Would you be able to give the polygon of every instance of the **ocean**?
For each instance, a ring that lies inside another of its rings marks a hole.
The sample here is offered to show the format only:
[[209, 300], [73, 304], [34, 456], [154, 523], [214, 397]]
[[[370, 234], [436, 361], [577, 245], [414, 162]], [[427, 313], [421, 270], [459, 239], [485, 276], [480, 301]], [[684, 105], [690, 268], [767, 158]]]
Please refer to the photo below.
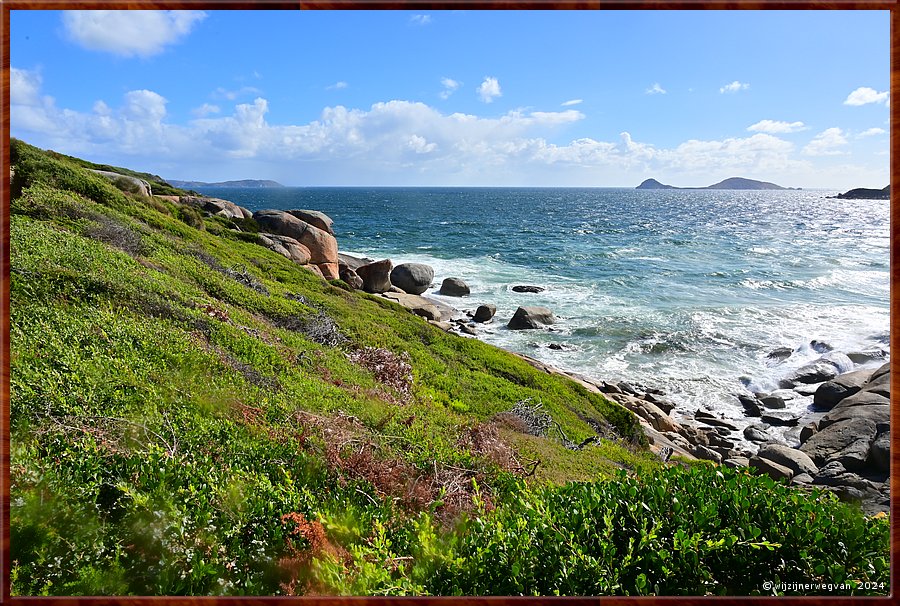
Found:
[[[676, 405], [675, 417], [704, 408], [747, 425], [737, 394], [776, 390], [778, 379], [821, 355], [809, 343], [821, 340], [840, 352], [889, 351], [889, 201], [829, 199], [836, 191], [641, 190], [610, 188], [321, 188], [241, 189], [205, 188], [202, 192], [252, 209], [317, 209], [331, 216], [341, 251], [380, 259], [431, 264], [435, 272], [434, 287], [425, 293], [465, 311], [490, 302], [498, 307], [494, 321], [477, 329], [482, 340], [594, 378], [662, 389]], [[558, 320], [551, 330], [511, 331], [504, 326], [519, 305], [549, 306]], [[435, 294], [445, 277], [463, 278], [472, 294], [462, 299]], [[782, 346], [795, 350], [789, 359], [777, 364], [766, 355]], [[539, 293], [513, 293], [513, 285], [536, 285], [546, 289]], [[788, 410], [806, 410], [812, 398], [788, 401]], [[881, 359], [863, 365], [879, 367]]]

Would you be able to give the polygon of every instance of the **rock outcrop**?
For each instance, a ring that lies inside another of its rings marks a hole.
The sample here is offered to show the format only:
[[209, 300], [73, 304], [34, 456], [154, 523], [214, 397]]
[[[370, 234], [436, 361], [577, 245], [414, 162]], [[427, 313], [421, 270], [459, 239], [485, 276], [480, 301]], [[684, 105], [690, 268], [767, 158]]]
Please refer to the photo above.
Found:
[[211, 216], [220, 216], [229, 219], [236, 219], [241, 220], [253, 216], [249, 210], [239, 206], [230, 201], [214, 198], [191, 196], [181, 196], [178, 201], [182, 204], [193, 207]]
[[337, 240], [333, 235], [306, 222], [285, 211], [273, 210], [261, 210], [254, 213], [253, 217], [261, 227], [275, 234], [286, 236], [293, 238], [305, 246], [310, 252], [310, 263], [317, 265], [326, 279], [337, 279], [339, 275], [339, 262]]
[[299, 264], [304, 265], [309, 264], [311, 256], [309, 249], [293, 238], [276, 234], [266, 233], [258, 234], [260, 243], [266, 247], [278, 253]]

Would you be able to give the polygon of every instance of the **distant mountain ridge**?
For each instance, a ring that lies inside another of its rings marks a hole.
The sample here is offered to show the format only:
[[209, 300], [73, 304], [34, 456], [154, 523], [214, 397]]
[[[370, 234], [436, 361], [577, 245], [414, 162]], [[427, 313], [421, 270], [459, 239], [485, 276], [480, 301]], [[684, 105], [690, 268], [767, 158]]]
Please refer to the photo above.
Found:
[[275, 181], [269, 180], [261, 180], [248, 179], [244, 180], [237, 180], [209, 183], [211, 182], [169, 180], [168, 182], [176, 187], [185, 188], [208, 187], [222, 187], [245, 188], [280, 188], [285, 186]]
[[781, 190], [800, 189], [798, 188], [786, 188], [773, 183], [744, 178], [738, 177], [732, 177], [706, 187], [694, 187], [684, 188], [663, 184], [654, 179], [648, 179], [641, 183], [636, 189], [704, 189], [727, 190]]

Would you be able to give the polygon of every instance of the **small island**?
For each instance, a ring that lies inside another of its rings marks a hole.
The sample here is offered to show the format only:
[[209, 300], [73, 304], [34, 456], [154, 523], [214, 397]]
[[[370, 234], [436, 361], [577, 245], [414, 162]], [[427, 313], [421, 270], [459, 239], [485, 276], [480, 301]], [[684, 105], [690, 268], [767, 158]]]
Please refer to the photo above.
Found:
[[877, 189], [859, 188], [853, 189], [845, 193], [839, 194], [836, 196], [828, 196], [829, 198], [844, 199], [861, 199], [884, 200], [890, 200], [890, 184], [882, 189]]
[[646, 190], [651, 189], [660, 190], [658, 189], [669, 190], [679, 189], [690, 190], [708, 189], [719, 190], [792, 190], [801, 188], [786, 188], [773, 183], [744, 178], [738, 177], [732, 177], [719, 182], [715, 184], [704, 187], [690, 187], [684, 188], [663, 184], [654, 179], [648, 179], [641, 183], [636, 189]]
[[236, 188], [282, 188], [286, 186], [272, 180], [259, 180], [251, 179], [216, 182], [188, 181], [172, 180], [167, 181], [175, 187], [189, 189], [207, 187]]

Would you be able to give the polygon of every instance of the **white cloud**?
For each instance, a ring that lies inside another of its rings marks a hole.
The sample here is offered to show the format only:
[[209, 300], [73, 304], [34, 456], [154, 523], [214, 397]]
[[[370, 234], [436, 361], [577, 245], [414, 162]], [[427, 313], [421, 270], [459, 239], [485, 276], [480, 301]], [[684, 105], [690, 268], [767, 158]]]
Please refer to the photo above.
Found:
[[884, 134], [887, 132], [885, 130], [877, 127], [873, 127], [866, 130], [858, 134], [856, 138], [862, 138]]
[[192, 114], [196, 116], [202, 118], [214, 114], [218, 114], [221, 110], [219, 106], [207, 103], [205, 103], [200, 106], [192, 110]]
[[191, 32], [195, 24], [206, 18], [206, 13], [199, 11], [118, 10], [85, 10], [83, 11], [64, 11], [62, 15], [63, 26], [69, 38], [84, 48], [107, 52], [127, 57], [136, 56], [147, 57], [160, 53], [168, 46], [177, 42]]
[[238, 89], [229, 90], [223, 87], [219, 87], [212, 93], [212, 97], [220, 99], [224, 99], [232, 101], [242, 96], [257, 95], [261, 93], [262, 91], [254, 87], [249, 86], [245, 86]]
[[888, 91], [880, 92], [868, 87], [860, 87], [850, 93], [844, 103], [845, 105], [858, 106], [875, 103], [888, 103], [889, 99], [889, 95]]
[[664, 89], [663, 89], [659, 83], [654, 83], [651, 87], [646, 90], [646, 94], [665, 94], [668, 92]]
[[417, 14], [410, 17], [410, 23], [422, 26], [430, 24], [432, 20], [431, 16], [426, 14]]
[[439, 98], [447, 100], [462, 84], [450, 78], [442, 78], [441, 82], [443, 89], [439, 94]]
[[847, 144], [847, 140], [840, 128], [829, 128], [815, 136], [812, 140], [803, 150], [804, 154], [812, 156], [821, 156], [840, 155], [844, 153], [838, 148]]
[[577, 105], [583, 103], [583, 99], [573, 99], [564, 102], [560, 105], [565, 107], [568, 106], [572, 106]]
[[798, 121], [789, 123], [784, 121], [775, 121], [766, 119], [749, 126], [747, 130], [753, 132], [761, 132], [773, 134], [783, 134], [799, 132], [807, 129], [803, 122]]
[[751, 86], [747, 83], [742, 83], [736, 80], [731, 83], [724, 86], [719, 89], [720, 93], [735, 93], [741, 90], [746, 90]]
[[[19, 94], [11, 108], [12, 134], [37, 145], [178, 178], [229, 178], [236, 174], [252, 174], [289, 183], [327, 184], [592, 185], [628, 185], [652, 176], [675, 184], [702, 185], [727, 176], [744, 176], [790, 185], [830, 186], [839, 176], [802, 159], [794, 144], [767, 133], [719, 140], [688, 140], [666, 148], [635, 139], [626, 131], [612, 142], [581, 136], [563, 142], [550, 138], [586, 118], [574, 108], [560, 111], [514, 111], [492, 118], [463, 113], [444, 113], [424, 103], [396, 100], [376, 103], [367, 108], [350, 108], [338, 105], [324, 108], [317, 119], [299, 124], [268, 122], [269, 104], [262, 96], [183, 123], [172, 123], [165, 98], [152, 90], [129, 91], [118, 103], [98, 101], [92, 111], [80, 112], [56, 107], [51, 97], [43, 96], [32, 74], [17, 74], [33, 84], [28, 95]], [[827, 152], [842, 144], [843, 131], [829, 128], [806, 147], [814, 153]]]
[[39, 73], [32, 71], [10, 67], [10, 103], [13, 105], [29, 105], [33, 104], [39, 100], [39, 92], [41, 85], [41, 78]]
[[480, 99], [486, 103], [491, 103], [494, 99], [494, 98], [502, 96], [501, 89], [497, 78], [491, 77], [485, 77], [484, 81], [480, 85], [477, 90]]
[[335, 83], [326, 87], [326, 90], [337, 90], [344, 89], [348, 87], [348, 83], [345, 81], [339, 81]]

